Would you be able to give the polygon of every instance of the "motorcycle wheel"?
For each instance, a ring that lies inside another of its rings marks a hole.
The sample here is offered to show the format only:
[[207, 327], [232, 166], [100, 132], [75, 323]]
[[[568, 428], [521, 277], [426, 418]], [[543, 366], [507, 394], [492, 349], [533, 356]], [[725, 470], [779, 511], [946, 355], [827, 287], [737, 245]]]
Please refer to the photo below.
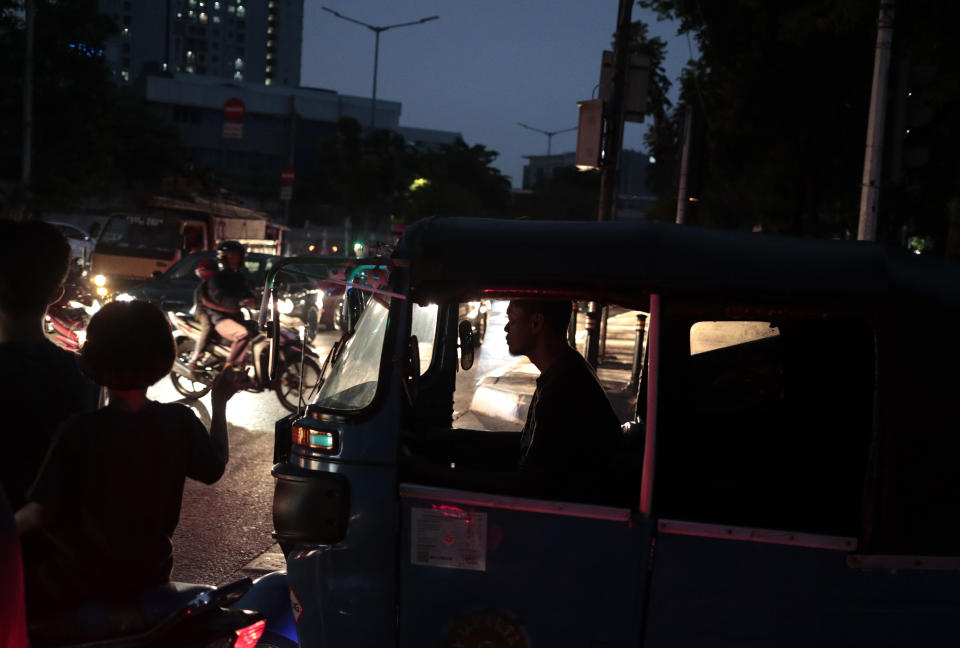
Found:
[[[212, 384], [197, 382], [179, 374], [174, 371], [170, 375], [171, 380], [176, 391], [185, 397], [191, 399], [199, 399], [206, 395], [212, 388]], [[193, 352], [195, 341], [189, 338], [182, 338], [177, 343], [177, 359], [185, 363], [188, 362]]]
[[[297, 411], [300, 403], [301, 376], [300, 371], [300, 359], [298, 354], [291, 362], [284, 362], [275, 382], [274, 390], [281, 404], [290, 412]], [[310, 356], [303, 358], [303, 375], [304, 405], [308, 404], [307, 399], [320, 378], [320, 367], [314, 359]]]

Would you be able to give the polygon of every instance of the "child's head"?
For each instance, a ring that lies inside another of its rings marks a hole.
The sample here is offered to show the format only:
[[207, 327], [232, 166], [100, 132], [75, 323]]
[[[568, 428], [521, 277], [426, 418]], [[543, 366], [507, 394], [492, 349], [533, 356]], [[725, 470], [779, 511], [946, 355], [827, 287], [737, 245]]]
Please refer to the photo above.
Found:
[[47, 305], [56, 300], [60, 292], [60, 288], [66, 276], [71, 257], [71, 249], [64, 235], [55, 226], [39, 221], [16, 222], [7, 220], [0, 220], [0, 309], [9, 316], [41, 315], [45, 312]]
[[175, 358], [175, 348], [170, 326], [162, 312], [151, 303], [140, 301], [126, 302], [111, 302], [94, 315], [87, 328], [86, 341], [81, 351], [81, 369], [96, 383], [117, 390], [145, 389], [170, 372]]

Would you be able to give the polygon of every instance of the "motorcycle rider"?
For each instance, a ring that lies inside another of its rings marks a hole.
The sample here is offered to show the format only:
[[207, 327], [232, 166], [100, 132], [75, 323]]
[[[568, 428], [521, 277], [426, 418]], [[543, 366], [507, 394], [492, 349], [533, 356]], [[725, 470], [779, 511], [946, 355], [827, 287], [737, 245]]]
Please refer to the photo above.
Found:
[[208, 311], [215, 330], [223, 339], [232, 341], [230, 352], [224, 368], [234, 367], [243, 368], [246, 351], [251, 340], [257, 333], [256, 324], [244, 318], [241, 309], [241, 305], [256, 306], [250, 285], [243, 271], [246, 248], [238, 241], [225, 241], [218, 246], [217, 255], [220, 269], [207, 283], [207, 296], [200, 295], [202, 303]]
[[217, 264], [211, 259], [202, 259], [195, 269], [196, 276], [202, 280], [194, 292], [194, 316], [199, 326], [199, 334], [191, 357], [187, 365], [192, 369], [199, 369], [198, 362], [204, 351], [210, 336], [213, 326], [208, 310], [203, 306], [203, 298], [208, 296], [207, 282], [213, 277], [217, 270]]

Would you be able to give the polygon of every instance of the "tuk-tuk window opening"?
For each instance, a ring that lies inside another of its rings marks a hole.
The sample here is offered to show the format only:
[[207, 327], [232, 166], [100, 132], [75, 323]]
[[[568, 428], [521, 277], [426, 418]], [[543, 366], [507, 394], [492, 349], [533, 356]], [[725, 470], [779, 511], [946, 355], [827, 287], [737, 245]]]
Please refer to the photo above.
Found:
[[874, 349], [872, 328], [861, 320], [808, 319], [719, 322], [673, 318], [664, 324], [655, 508], [657, 516], [672, 519], [845, 536], [859, 535], [860, 508], [873, 420]]
[[416, 336], [418, 341], [420, 368], [420, 375], [425, 374], [430, 368], [434, 355], [435, 341], [437, 329], [438, 308], [436, 304], [421, 306], [414, 304], [412, 309], [411, 334]]

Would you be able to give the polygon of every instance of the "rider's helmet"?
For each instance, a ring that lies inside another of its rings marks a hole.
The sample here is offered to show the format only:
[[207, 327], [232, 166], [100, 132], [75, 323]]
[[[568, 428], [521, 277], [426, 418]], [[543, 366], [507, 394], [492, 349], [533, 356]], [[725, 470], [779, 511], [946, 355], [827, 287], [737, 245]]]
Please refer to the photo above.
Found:
[[195, 272], [196, 276], [202, 280], [207, 280], [215, 274], [218, 268], [217, 264], [213, 259], [207, 258], [202, 260], [196, 265]]
[[240, 254], [241, 265], [242, 264], [246, 251], [245, 246], [237, 241], [231, 241], [223, 241], [217, 248], [217, 259], [221, 269], [229, 269], [225, 262], [227, 253], [231, 252], [235, 252]]

